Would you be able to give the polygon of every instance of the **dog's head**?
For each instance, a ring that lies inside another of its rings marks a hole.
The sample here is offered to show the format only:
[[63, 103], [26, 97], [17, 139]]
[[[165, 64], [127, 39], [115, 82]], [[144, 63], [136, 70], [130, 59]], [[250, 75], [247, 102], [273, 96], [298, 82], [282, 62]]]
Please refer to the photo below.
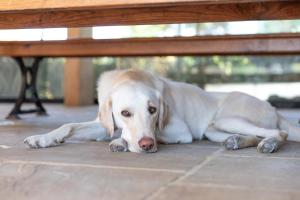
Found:
[[100, 107], [99, 118], [102, 124], [109, 132], [112, 136], [116, 129], [122, 129], [121, 137], [128, 142], [128, 149], [132, 152], [156, 152], [157, 150], [156, 131], [162, 131], [167, 121], [168, 109], [162, 95], [156, 90], [148, 86], [131, 83], [131, 84], [122, 85], [112, 92], [104, 101], [100, 103]]

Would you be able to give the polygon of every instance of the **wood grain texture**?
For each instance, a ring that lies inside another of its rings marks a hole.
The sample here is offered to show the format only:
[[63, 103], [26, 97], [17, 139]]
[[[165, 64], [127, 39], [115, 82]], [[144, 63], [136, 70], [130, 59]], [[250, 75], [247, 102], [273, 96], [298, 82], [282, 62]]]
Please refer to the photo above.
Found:
[[62, 5], [55, 7], [53, 2], [50, 6], [39, 5], [40, 1], [36, 0], [36, 6], [32, 5], [32, 9], [28, 6], [21, 10], [23, 4], [18, 7], [8, 6], [8, 9], [0, 11], [0, 29], [23, 28], [54, 27], [81, 27], [90, 26], [113, 25], [161, 24], [178, 23], [214, 22], [231, 21], [254, 20], [294, 19], [300, 18], [300, 1], [291, 0], [271, 1], [273, 0], [236, 1], [224, 0], [216, 1], [195, 0], [185, 1], [181, 0], [173, 1], [151, 1], [149, 0], [145, 3], [139, 3], [136, 1], [116, 1], [120, 4], [110, 5], [101, 1], [104, 5], [99, 4], [95, 5], [95, 1], [90, 1], [80, 6], [79, 3], [72, 7], [68, 8], [66, 2], [74, 2], [72, 1], [62, 1]]
[[60, 41], [19, 42], [0, 42], [0, 55], [5, 56], [37, 56], [60, 57], [85, 57], [108, 56], [156, 56], [179, 55], [266, 55], [295, 54], [300, 54], [300, 34], [263, 34], [261, 35], [248, 35], [208, 36], [164, 38], [141, 38], [119, 39], [103, 40], [79, 39]]
[[51, 10], [55, 9], [66, 10], [94, 9], [107, 8], [116, 8], [139, 7], [150, 7], [148, 6], [154, 7], [154, 6], [186, 4], [220, 4], [235, 3], [264, 2], [283, 2], [289, 0], [141, 0], [116, 0], [112, 1], [102, 0], [71, 0], [73, 1], [51, 0], [0, 0], [0, 11], [7, 11], [11, 12], [14, 11], [37, 10]]

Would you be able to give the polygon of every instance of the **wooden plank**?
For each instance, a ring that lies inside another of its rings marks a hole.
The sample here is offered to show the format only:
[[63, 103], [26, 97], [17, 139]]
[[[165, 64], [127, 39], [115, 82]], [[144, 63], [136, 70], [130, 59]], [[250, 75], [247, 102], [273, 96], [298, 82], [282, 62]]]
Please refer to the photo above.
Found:
[[91, 26], [114, 25], [160, 24], [179, 23], [214, 22], [252, 20], [265, 20], [300, 19], [300, 1], [294, 0], [282, 0], [278, 1], [272, 0], [256, 0], [252, 1], [244, 0], [240, 1], [234, 0], [210, 0], [190, 0], [186, 1], [182, 0], [162, 0], [154, 1], [148, 0], [139, 3], [137, 0], [133, 0], [126, 2], [125, 0], [119, 1], [88, 1], [63, 1], [54, 0], [50, 1], [35, 0], [16, 3], [18, 0], [14, 0], [5, 5], [6, 1], [1, 2], [0, 19], [0, 29], [21, 28], [56, 27], [78, 27]]
[[108, 8], [117, 8], [140, 7], [159, 6], [164, 5], [191, 4], [195, 3], [200, 4], [214, 4], [235, 3], [264, 2], [275, 2], [273, 1], [281, 2], [288, 1], [286, 0], [142, 0], [144, 1], [138, 0], [116, 0], [112, 1], [102, 0], [74, 0], [70, 1], [52, 0], [27, 0], [23, 1], [17, 0], [2, 0], [0, 3], [0, 11], [8, 11], [10, 12], [15, 11], [38, 10], [51, 10], [55, 9], [68, 10], [91, 9]]
[[179, 55], [265, 55], [300, 54], [300, 34], [273, 34], [251, 35], [238, 35], [216, 36], [179, 37], [163, 38], [140, 38], [118, 39], [102, 40], [82, 39], [59, 41], [20, 42], [0, 42], [0, 55], [5, 56], [37, 56], [60, 57], [85, 57], [108, 56], [156, 56]]

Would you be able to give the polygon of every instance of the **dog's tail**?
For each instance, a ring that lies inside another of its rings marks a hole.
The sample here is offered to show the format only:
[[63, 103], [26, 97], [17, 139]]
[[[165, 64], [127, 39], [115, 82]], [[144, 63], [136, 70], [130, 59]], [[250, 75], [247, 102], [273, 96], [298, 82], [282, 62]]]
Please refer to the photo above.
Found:
[[300, 127], [297, 127], [297, 125], [292, 123], [286, 119], [281, 115], [277, 113], [279, 119], [278, 124], [279, 128], [282, 130], [286, 131], [288, 133], [288, 137], [287, 140], [289, 141], [293, 141], [300, 142]]

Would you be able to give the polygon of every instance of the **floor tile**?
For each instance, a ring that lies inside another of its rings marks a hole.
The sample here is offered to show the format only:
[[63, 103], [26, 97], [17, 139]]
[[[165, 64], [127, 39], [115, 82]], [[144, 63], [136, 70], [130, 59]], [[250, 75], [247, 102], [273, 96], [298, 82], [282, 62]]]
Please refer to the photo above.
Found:
[[0, 193], [1, 199], [19, 200], [23, 199], [38, 200], [49, 200], [53, 199], [58, 200], [77, 200], [87, 199], [91, 200], [106, 199], [110, 200], [115, 199], [122, 199], [127, 200], [142, 199], [150, 193], [158, 189], [159, 187], [177, 177], [177, 174], [164, 172], [134, 171], [111, 169], [98, 169], [78, 167], [67, 167], [38, 165], [18, 164], [1, 164], [0, 166]]
[[221, 154], [220, 156], [209, 162], [195, 173], [182, 181], [182, 183], [201, 184], [205, 183], [206, 184], [226, 185], [244, 187], [248, 187], [252, 189], [259, 189], [264, 188], [265, 190], [280, 191], [299, 191], [300, 185], [300, 160], [280, 159], [273, 159], [250, 157], [223, 157]]
[[194, 200], [204, 199], [207, 200], [272, 200], [299, 200], [300, 193], [296, 192], [286, 192], [274, 191], [254, 190], [250, 187], [246, 188], [220, 187], [209, 185], [205, 186], [184, 184], [185, 185], [178, 185], [172, 186], [168, 188], [156, 197], [154, 198], [157, 200], [183, 199]]

